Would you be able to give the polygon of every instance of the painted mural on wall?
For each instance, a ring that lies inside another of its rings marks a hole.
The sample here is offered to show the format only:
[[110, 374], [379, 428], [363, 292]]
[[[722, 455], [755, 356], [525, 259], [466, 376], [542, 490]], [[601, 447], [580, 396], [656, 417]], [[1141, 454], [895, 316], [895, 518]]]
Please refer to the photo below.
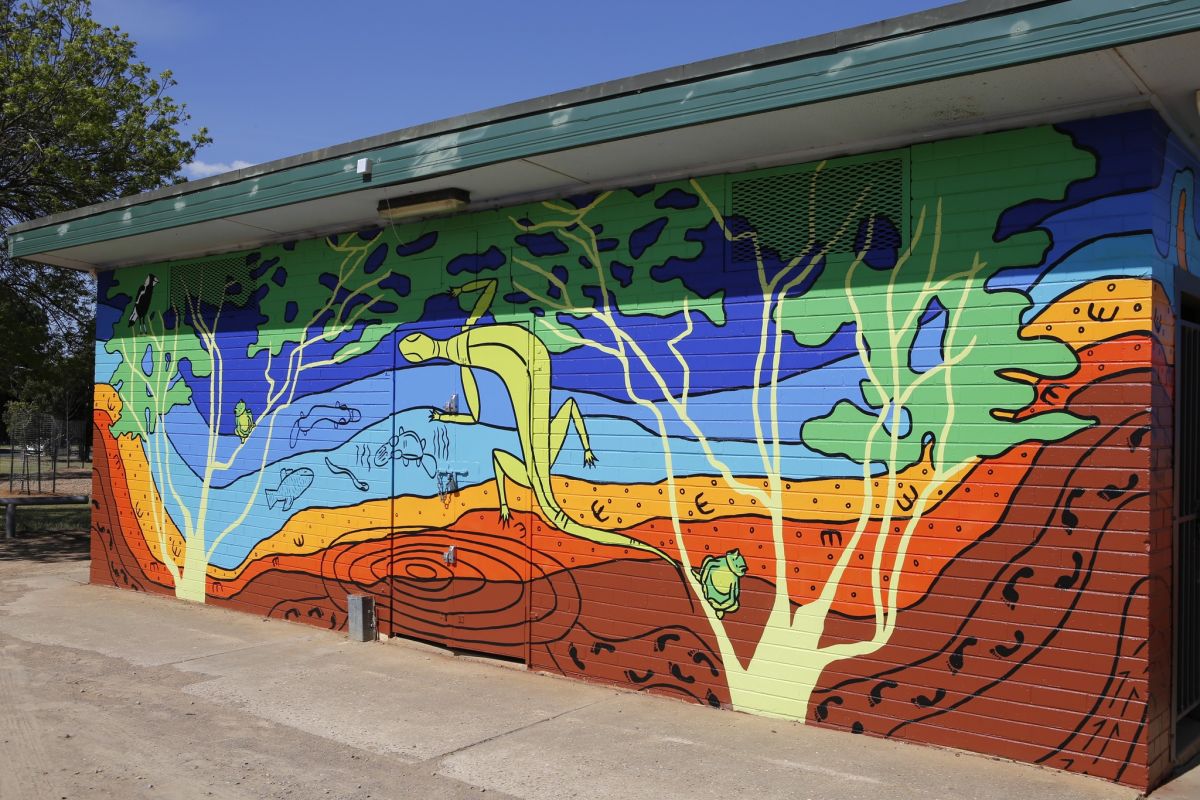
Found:
[[338, 629], [345, 625], [347, 593], [374, 594], [385, 631], [523, 659], [540, 668], [787, 718], [981, 750], [1125, 780], [1144, 742], [1146, 633], [1128, 610], [1147, 590], [1135, 575], [1146, 495], [1148, 401], [1155, 318], [1170, 310], [1153, 266], [1166, 257], [1195, 260], [1195, 204], [1176, 197], [1174, 231], [1111, 228], [1182, 177], [1143, 169], [1132, 186], [1136, 116], [1003, 133], [754, 175], [687, 180], [281, 245], [195, 264], [159, 264], [103, 276], [96, 404], [94, 579]]

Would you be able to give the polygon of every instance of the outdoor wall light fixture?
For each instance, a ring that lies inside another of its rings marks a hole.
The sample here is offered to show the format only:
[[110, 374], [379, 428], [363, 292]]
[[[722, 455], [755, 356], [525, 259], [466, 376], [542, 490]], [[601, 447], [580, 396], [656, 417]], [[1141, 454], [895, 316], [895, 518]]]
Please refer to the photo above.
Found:
[[456, 187], [386, 199], [379, 202], [377, 211], [380, 217], [393, 221], [451, 213], [464, 209], [469, 204], [470, 196], [468, 191]]

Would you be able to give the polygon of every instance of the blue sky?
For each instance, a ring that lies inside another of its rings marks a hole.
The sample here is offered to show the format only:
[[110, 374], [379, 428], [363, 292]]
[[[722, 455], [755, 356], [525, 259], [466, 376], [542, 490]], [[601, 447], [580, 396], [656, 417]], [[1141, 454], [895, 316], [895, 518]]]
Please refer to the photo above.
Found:
[[746, 0], [718, 3], [707, 0], [606, 0], [596, 3], [532, 0], [514, 3], [461, 0], [457, 3], [294, 0], [93, 0], [93, 17], [103, 24], [118, 26], [138, 42], [138, 57], [157, 71], [170, 68], [178, 82], [170, 94], [187, 105], [194, 125], [206, 125], [214, 141], [185, 172], [199, 177], [444, 118], [582, 86], [859, 25], [945, 4], [936, 0], [814, 0], [787, 3], [776, 0]]

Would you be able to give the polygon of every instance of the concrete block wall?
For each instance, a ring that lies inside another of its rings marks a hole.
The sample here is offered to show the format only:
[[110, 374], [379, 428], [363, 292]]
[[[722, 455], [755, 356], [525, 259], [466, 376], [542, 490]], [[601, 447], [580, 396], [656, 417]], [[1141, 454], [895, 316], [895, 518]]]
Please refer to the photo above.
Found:
[[532, 668], [873, 735], [965, 748], [1147, 786], [1163, 769], [1161, 584], [1170, 466], [1161, 453], [1169, 352], [1153, 321], [1166, 300], [1153, 230], [1167, 132], [1153, 114], [1141, 113], [960, 139], [741, 175], [717, 175], [272, 246], [230, 257], [122, 270], [101, 280], [94, 579], [342, 630], [347, 593], [375, 595], [382, 631], [523, 660]]

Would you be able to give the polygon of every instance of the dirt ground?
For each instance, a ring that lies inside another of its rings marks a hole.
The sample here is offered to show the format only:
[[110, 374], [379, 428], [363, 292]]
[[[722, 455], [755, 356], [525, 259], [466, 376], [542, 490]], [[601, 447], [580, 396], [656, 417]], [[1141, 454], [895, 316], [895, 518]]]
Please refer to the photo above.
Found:
[[[207, 606], [88, 585], [87, 533], [74, 531], [0, 539], [0, 799], [11, 800], [165, 799], [273, 800], [277, 798], [490, 798], [620, 800], [727, 800], [732, 797], [844, 800], [924, 798], [1133, 800], [1135, 792], [1092, 779], [950, 751], [839, 733], [507, 668], [404, 641], [360, 644], [334, 633]], [[1162, 790], [1162, 800], [1199, 796], [1200, 779]]]
[[[235, 707], [189, 696], [185, 690], [204, 676], [179, 671], [175, 666], [133, 666], [122, 659], [74, 647], [46, 645], [15, 637], [0, 627], [0, 798], [7, 800], [139, 798], [253, 800], [281, 798], [506, 797], [503, 793], [471, 788], [395, 758], [352, 747], [276, 722], [255, 718]], [[30, 581], [85, 584], [89, 537], [85, 530], [26, 536], [15, 540], [0, 539], [0, 610], [22, 597]]]

